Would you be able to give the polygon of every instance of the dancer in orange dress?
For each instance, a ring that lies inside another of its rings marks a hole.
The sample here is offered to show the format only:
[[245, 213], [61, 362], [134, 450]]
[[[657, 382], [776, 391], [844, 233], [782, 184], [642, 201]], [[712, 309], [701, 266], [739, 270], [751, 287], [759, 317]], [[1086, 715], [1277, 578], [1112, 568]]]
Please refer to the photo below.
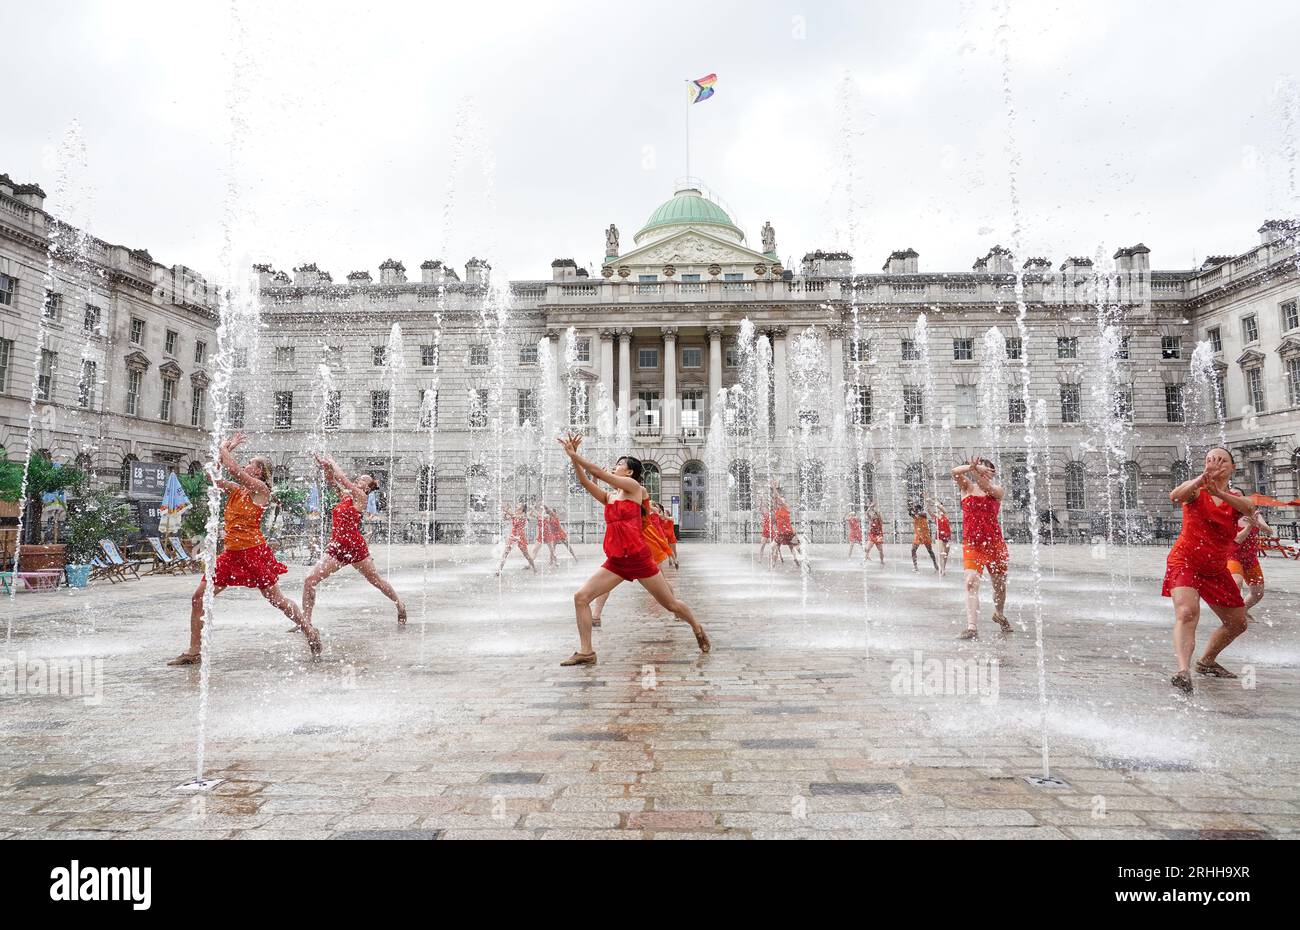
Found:
[[993, 619], [1005, 634], [1014, 631], [1005, 614], [1009, 553], [999, 522], [1000, 505], [1004, 495], [1003, 488], [994, 482], [995, 466], [989, 459], [976, 457], [952, 470], [952, 474], [959, 491], [963, 516], [963, 561], [965, 572], [965, 587], [967, 627], [960, 635], [959, 639], [974, 639], [978, 637], [979, 595], [983, 571], [988, 571], [994, 599]]
[[[863, 545], [863, 538], [861, 518], [855, 512], [849, 512], [846, 517], [849, 546], [848, 557], [851, 558], [855, 547], [859, 545]], [[866, 553], [865, 545], [864, 547], [864, 558]]]
[[[1249, 610], [1261, 601], [1265, 590], [1265, 578], [1259, 559], [1259, 537], [1262, 533], [1267, 536], [1272, 535], [1271, 528], [1258, 508], [1252, 517], [1241, 516], [1237, 522], [1238, 530], [1227, 566], [1242, 593], [1248, 621], [1253, 620]], [[1244, 497], [1238, 489], [1233, 492]]]
[[922, 505], [918, 504], [912, 507], [912, 514], [914, 525], [914, 537], [911, 549], [911, 555], [914, 573], [919, 572], [917, 561], [917, 553], [918, 547], [924, 546], [931, 558], [936, 572], [939, 572], [939, 565], [932, 547], [932, 541], [928, 515]]
[[941, 577], [946, 575], [946, 568], [952, 536], [952, 532], [949, 518], [945, 509], [937, 500], [929, 499], [931, 514], [936, 524], [936, 537], [939, 544], [939, 573]]
[[[604, 504], [606, 525], [604, 548], [607, 559], [573, 596], [580, 643], [579, 650], [561, 664], [565, 666], [594, 665], [597, 659], [591, 640], [592, 620], [591, 604], [596, 598], [611, 591], [624, 581], [638, 581], [660, 604], [691, 627], [701, 652], [707, 653], [711, 647], [710, 640], [688, 605], [675, 596], [653, 559], [642, 530], [644, 490], [641, 484], [644, 469], [640, 460], [630, 456], [620, 457], [610, 471], [600, 468], [582, 457], [579, 452], [582, 437], [574, 432], [559, 438], [580, 482], [592, 497]], [[606, 490], [596, 484], [596, 479], [605, 483], [612, 489]]]
[[527, 537], [528, 509], [524, 502], [519, 502], [513, 509], [507, 506], [502, 505], [502, 514], [504, 519], [511, 520], [511, 530], [495, 575], [499, 576], [512, 549], [517, 547], [535, 573], [537, 568], [528, 548]]
[[873, 547], [878, 551], [881, 565], [883, 568], [885, 561], [883, 546], [884, 538], [883, 519], [876, 503], [872, 501], [868, 506], [867, 514], [869, 523], [868, 524], [867, 546], [864, 552], [864, 558], [869, 561], [869, 553]]
[[668, 549], [670, 565], [676, 570], [679, 566], [675, 528], [665, 509], [656, 501], [652, 500], [648, 503], [650, 507], [650, 518], [656, 526]]
[[310, 628], [317, 587], [324, 579], [350, 564], [373, 586], [395, 604], [399, 626], [405, 626], [407, 617], [405, 606], [389, 582], [380, 575], [361, 532], [361, 523], [368, 495], [379, 488], [379, 482], [368, 474], [359, 475], [355, 480], [349, 480], [338, 465], [329, 457], [317, 456], [315, 461], [323, 471], [326, 483], [337, 490], [341, 498], [332, 510], [331, 537], [324, 554], [305, 578], [302, 599], [304, 625]]
[[1247, 629], [1246, 605], [1227, 565], [1238, 531], [1239, 515], [1253, 519], [1256, 511], [1249, 499], [1231, 492], [1229, 482], [1236, 463], [1229, 450], [1216, 446], [1207, 453], [1203, 472], [1170, 491], [1170, 501], [1182, 506], [1183, 522], [1180, 534], [1169, 552], [1162, 594], [1172, 598], [1175, 610], [1174, 649], [1179, 667], [1170, 684], [1187, 693], [1194, 691], [1189, 667], [1195, 647], [1201, 600], [1206, 602], [1223, 624], [1214, 631], [1201, 658], [1196, 662], [1197, 673], [1222, 678], [1238, 677], [1217, 663], [1218, 654]]
[[[239, 464], [232, 453], [247, 440], [241, 431], [220, 443], [218, 450], [219, 463], [235, 480], [216, 478], [215, 484], [228, 494], [224, 517], [224, 547], [216, 561], [213, 579], [213, 597], [232, 586], [255, 588], [272, 605], [289, 617], [305, 633], [313, 656], [320, 653], [319, 635], [304, 618], [298, 606], [279, 590], [279, 576], [287, 572], [287, 567], [278, 561], [262, 534], [260, 526], [263, 513], [271, 498], [271, 468], [266, 458], [254, 457], [245, 467]], [[191, 600], [190, 648], [166, 664], [173, 666], [198, 665], [201, 661], [201, 633], [203, 624], [204, 596], [208, 581], [206, 572]]]

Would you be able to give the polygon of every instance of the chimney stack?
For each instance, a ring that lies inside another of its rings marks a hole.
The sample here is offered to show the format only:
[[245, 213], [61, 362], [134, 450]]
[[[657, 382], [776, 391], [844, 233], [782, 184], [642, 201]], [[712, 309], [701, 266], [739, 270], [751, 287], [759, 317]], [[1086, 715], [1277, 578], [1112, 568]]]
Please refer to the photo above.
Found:
[[390, 258], [379, 265], [381, 285], [393, 285], [406, 283], [405, 268], [403, 264], [395, 259]]
[[489, 282], [490, 272], [490, 264], [473, 256], [466, 264], [466, 284], [473, 286], [478, 285], [486, 286]]
[[318, 266], [314, 263], [306, 263], [293, 269], [294, 273], [293, 285], [297, 287], [312, 287], [317, 286], [320, 282], [321, 274]]
[[909, 247], [909, 248], [892, 252], [881, 270], [891, 275], [919, 273], [919, 253]]

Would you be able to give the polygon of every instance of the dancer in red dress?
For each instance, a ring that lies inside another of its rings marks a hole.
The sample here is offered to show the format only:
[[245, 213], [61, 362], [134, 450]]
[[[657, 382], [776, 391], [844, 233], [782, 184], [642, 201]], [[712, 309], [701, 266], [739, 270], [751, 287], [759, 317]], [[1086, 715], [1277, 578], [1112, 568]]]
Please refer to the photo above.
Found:
[[315, 461], [323, 471], [326, 483], [338, 492], [341, 500], [333, 507], [331, 535], [324, 554], [305, 578], [302, 599], [305, 625], [310, 626], [317, 587], [324, 579], [350, 564], [372, 585], [395, 604], [399, 626], [405, 626], [407, 617], [405, 606], [389, 582], [379, 574], [360, 529], [368, 494], [378, 489], [378, 481], [368, 474], [359, 475], [355, 480], [349, 480], [338, 465], [329, 457], [317, 456]]
[[877, 549], [882, 567], [885, 563], [883, 544], [884, 540], [883, 519], [877, 504], [873, 501], [868, 506], [868, 543], [864, 553], [864, 559], [869, 560], [869, 554], [872, 548]]
[[[592, 619], [591, 602], [626, 581], [638, 581], [663, 606], [691, 627], [701, 651], [707, 653], [711, 647], [709, 638], [689, 607], [674, 595], [652, 557], [643, 535], [642, 523], [644, 511], [642, 502], [647, 493], [640, 483], [643, 472], [642, 462], [630, 456], [619, 457], [612, 470], [601, 469], [583, 458], [578, 452], [582, 436], [571, 433], [559, 439], [572, 464], [576, 475], [591, 496], [604, 504], [606, 524], [604, 547], [607, 560], [575, 594], [574, 601], [580, 644], [579, 650], [561, 664], [567, 666], [596, 664], [596, 655], [591, 640]], [[593, 478], [611, 486], [612, 490], [601, 489]]]
[[512, 549], [517, 548], [527, 561], [530, 568], [536, 573], [537, 568], [528, 548], [527, 537], [528, 510], [526, 505], [520, 501], [513, 509], [503, 504], [502, 509], [503, 517], [511, 522], [510, 534], [506, 542], [496, 574], [499, 576]]
[[[232, 453], [247, 440], [241, 431], [220, 443], [218, 450], [219, 463], [235, 480], [216, 479], [216, 485], [228, 494], [224, 516], [224, 547], [216, 561], [213, 583], [213, 597], [232, 586], [256, 588], [268, 602], [294, 621], [296, 628], [304, 630], [313, 655], [320, 652], [319, 635], [304, 618], [298, 606], [279, 590], [279, 576], [288, 571], [268, 546], [260, 528], [263, 513], [271, 498], [271, 466], [265, 458], [255, 457], [245, 466], [240, 465]], [[206, 572], [191, 600], [191, 639], [189, 649], [167, 663], [171, 666], [198, 665], [201, 661], [201, 636], [207, 578]]]
[[[849, 545], [848, 557], [852, 557], [855, 547], [859, 545], [863, 545], [862, 523], [859, 515], [853, 512], [849, 512], [846, 517]], [[864, 557], [866, 550], [864, 545]]]
[[979, 596], [983, 571], [988, 571], [994, 599], [993, 619], [1005, 634], [1015, 631], [1005, 616], [1009, 554], [999, 522], [1000, 505], [1004, 495], [1003, 487], [994, 483], [995, 466], [989, 459], [975, 457], [951, 472], [960, 494], [963, 517], [963, 561], [965, 572], [965, 591], [967, 614], [967, 628], [960, 634], [959, 639], [974, 639], [978, 637]]
[[[1258, 539], [1261, 533], [1272, 536], [1271, 528], [1260, 511], [1256, 510], [1252, 517], [1241, 516], [1237, 522], [1238, 530], [1227, 566], [1242, 593], [1248, 622], [1253, 619], [1249, 610], [1261, 601], [1265, 590], [1265, 578], [1259, 559], [1259, 546]], [[1240, 491], [1234, 489], [1234, 493], [1243, 496]]]
[[539, 504], [534, 512], [538, 519], [536, 542], [532, 553], [534, 562], [542, 545], [547, 545], [549, 553], [549, 566], [559, 566], [556, 550], [557, 543], [564, 545], [574, 560], [578, 561], [576, 554], [569, 543], [558, 512], [548, 505]]
[[776, 550], [779, 556], [782, 547], [788, 547], [797, 566], [802, 567], [799, 550], [801, 542], [794, 528], [791, 511], [779, 487], [775, 487], [772, 492], [773, 510], [773, 534]]
[[1194, 690], [1189, 668], [1195, 647], [1201, 600], [1206, 602], [1223, 623], [1212, 635], [1196, 667], [1199, 674], [1223, 678], [1238, 677], [1217, 663], [1218, 654], [1247, 629], [1246, 606], [1226, 564], [1237, 534], [1239, 515], [1253, 519], [1256, 507], [1246, 498], [1231, 492], [1228, 481], [1235, 470], [1235, 460], [1229, 451], [1218, 446], [1207, 453], [1203, 472], [1171, 491], [1170, 501], [1183, 507], [1183, 522], [1180, 534], [1169, 553], [1162, 594], [1172, 598], [1175, 611], [1174, 648], [1179, 667], [1170, 684], [1189, 694]]
[[952, 536], [952, 532], [949, 518], [945, 509], [937, 500], [929, 499], [930, 512], [936, 524], [936, 538], [939, 544], [939, 573], [942, 578], [946, 573], [946, 568]]
[[[761, 526], [761, 542], [759, 554], [759, 559], [763, 558], [767, 546], [773, 542], [772, 516], [771, 505], [769, 503], [760, 508]], [[780, 546], [773, 546], [777, 556], [783, 559], [780, 555]]]

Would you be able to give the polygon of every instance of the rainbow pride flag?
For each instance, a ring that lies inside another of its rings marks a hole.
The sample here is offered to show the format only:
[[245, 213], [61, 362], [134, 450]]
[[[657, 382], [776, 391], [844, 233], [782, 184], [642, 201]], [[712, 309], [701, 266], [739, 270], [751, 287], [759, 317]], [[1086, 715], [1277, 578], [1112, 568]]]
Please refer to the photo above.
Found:
[[708, 99], [715, 94], [715, 90], [714, 86], [717, 80], [716, 74], [711, 74], [691, 82], [690, 83], [690, 91], [692, 103], [698, 103]]

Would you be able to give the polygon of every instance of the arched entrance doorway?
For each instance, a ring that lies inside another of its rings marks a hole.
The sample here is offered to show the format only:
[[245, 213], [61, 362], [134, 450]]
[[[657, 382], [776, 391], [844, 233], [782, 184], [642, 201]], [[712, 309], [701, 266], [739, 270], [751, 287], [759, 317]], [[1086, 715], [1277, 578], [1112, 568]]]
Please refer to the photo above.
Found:
[[699, 535], [706, 530], [706, 471], [703, 463], [696, 461], [689, 461], [682, 467], [681, 528], [684, 534]]

